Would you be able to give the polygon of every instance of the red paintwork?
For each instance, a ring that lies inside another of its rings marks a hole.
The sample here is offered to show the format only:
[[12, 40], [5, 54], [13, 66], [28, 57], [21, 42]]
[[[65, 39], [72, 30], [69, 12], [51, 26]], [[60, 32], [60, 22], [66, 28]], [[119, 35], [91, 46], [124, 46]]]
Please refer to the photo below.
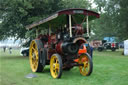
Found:
[[113, 43], [112, 42], [111, 47], [115, 47], [115, 43]]
[[58, 12], [58, 15], [67, 14], [77, 14], [73, 12], [75, 10], [83, 11], [83, 13], [78, 13], [78, 14], [82, 14], [92, 16], [96, 16], [98, 19], [100, 16], [98, 13], [84, 9], [74, 8], [76, 9], [70, 9], [62, 10]]
[[[86, 58], [81, 58], [83, 59], [80, 61], [84, 62], [89, 60]], [[79, 61], [79, 59], [76, 59], [73, 61], [78, 63]]]
[[[73, 9], [68, 9], [62, 10], [57, 12], [51, 16], [49, 16], [49, 17], [36, 22], [35, 22], [32, 24], [26, 26], [27, 29], [30, 29], [42, 24], [48, 24], [46, 25], [53, 24], [48, 22], [60, 16], [61, 15], [67, 15], [71, 14], [69, 15], [77, 14], [81, 14], [86, 16], [86, 15], [90, 16], [94, 16], [94, 17], [98, 18], [101, 16], [97, 13], [86, 9], [75, 8]], [[55, 21], [54, 23], [56, 23]], [[56, 25], [57, 27], [57, 24]], [[59, 28], [59, 25], [58, 26]], [[47, 28], [47, 27], [46, 26], [46, 28]]]
[[53, 54], [57, 52], [55, 51], [57, 50], [53, 49], [51, 45], [56, 43], [58, 41], [56, 39], [56, 35], [55, 34], [51, 34], [51, 36], [48, 36], [48, 57], [49, 61], [51, 57], [52, 55]]
[[[47, 56], [48, 58], [46, 59], [50, 60], [52, 54], [56, 53], [63, 54], [62, 47], [63, 40], [58, 42], [57, 41], [56, 34], [52, 34], [50, 35], [39, 35], [37, 39], [42, 39], [44, 36], [44, 38], [48, 38], [48, 41], [47, 42], [42, 40], [43, 45], [44, 43], [44, 48], [48, 49], [47, 50]], [[68, 9], [59, 11], [58, 12], [54, 14], [57, 14], [57, 16], [49, 17], [52, 19], [54, 17], [56, 18], [57, 17], [64, 14], [66, 15], [67, 13], [67, 15], [72, 14], [70, 15], [75, 14], [79, 14], [91, 16], [95, 16], [95, 17], [99, 18], [100, 16], [98, 13], [84, 9]], [[74, 29], [74, 35], [75, 37], [83, 34], [84, 32], [83, 27], [81, 25], [77, 24], [74, 26], [73, 25]], [[86, 40], [84, 40], [78, 37], [79, 38], [75, 38], [74, 40], [75, 42], [73, 43], [77, 43], [79, 46], [83, 44], [81, 43], [87, 43]], [[79, 49], [78, 54], [79, 55], [83, 53], [86, 53], [87, 51], [86, 47], [84, 46], [86, 45], [83, 45], [83, 49]], [[48, 21], [49, 19], [50, 18], [46, 18], [43, 22], [43, 20], [39, 23], [35, 24], [37, 25], [42, 24]], [[73, 60], [76, 62], [78, 62], [78, 59]], [[114, 45], [115, 44], [111, 45], [114, 46]]]
[[61, 54], [62, 52], [62, 47], [61, 46], [62, 42], [59, 42], [56, 46], [56, 51]]

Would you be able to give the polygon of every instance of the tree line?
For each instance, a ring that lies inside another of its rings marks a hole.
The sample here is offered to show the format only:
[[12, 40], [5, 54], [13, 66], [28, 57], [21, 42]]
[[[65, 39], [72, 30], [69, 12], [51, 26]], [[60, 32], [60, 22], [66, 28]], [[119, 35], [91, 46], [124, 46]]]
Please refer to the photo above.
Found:
[[[92, 10], [96, 10], [95, 11], [100, 13], [100, 19], [94, 20], [96, 21], [91, 22], [91, 28], [93, 31], [95, 35], [95, 36], [92, 37], [95, 38], [100, 39], [107, 36], [112, 36], [119, 37], [121, 40], [128, 39], [127, 32], [128, 34], [128, 19], [127, 15], [128, 11], [128, 0], [94, 0], [94, 2], [97, 6], [96, 8], [92, 8], [92, 3], [90, 3], [90, 0], [0, 0], [0, 22], [1, 20], [0, 27], [0, 40], [5, 39], [8, 37], [14, 37], [23, 39], [26, 38], [31, 37], [29, 32], [25, 29], [25, 26], [32, 23], [32, 22], [40, 20], [45, 17], [46, 17], [59, 10], [65, 9], [68, 8], [84, 8]], [[30, 32], [32, 32], [31, 30]]]
[[128, 16], [127, 12], [128, 14], [128, 0], [94, 0], [97, 5], [97, 11], [100, 12], [101, 16], [99, 20], [98, 20], [94, 23], [96, 28], [94, 31], [95, 31], [96, 35], [95, 37], [102, 38], [106, 36], [110, 37], [114, 36], [119, 38], [119, 40], [123, 40], [128, 39], [128, 34], [127, 36], [128, 30], [128, 19], [127, 14]]

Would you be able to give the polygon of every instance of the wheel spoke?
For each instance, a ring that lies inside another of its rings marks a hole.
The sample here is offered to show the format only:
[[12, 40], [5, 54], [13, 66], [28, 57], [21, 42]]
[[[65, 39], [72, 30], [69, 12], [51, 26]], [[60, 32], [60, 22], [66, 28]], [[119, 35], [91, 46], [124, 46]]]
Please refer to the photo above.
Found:
[[32, 57], [32, 62], [34, 65], [35, 61], [34, 63], [35, 59]]
[[56, 58], [56, 63], [57, 65], [58, 61]]
[[82, 64], [83, 64], [83, 66], [79, 66], [80, 73], [84, 76], [90, 75], [89, 71], [90, 73], [90, 58], [89, 60], [88, 55], [84, 55], [84, 54], [79, 57], [79, 62], [77, 63]]
[[88, 62], [85, 61], [84, 63], [84, 67], [85, 69], [88, 65]]
[[39, 60], [35, 59], [35, 65], [37, 65], [38, 61]]
[[90, 63], [88, 63], [87, 68], [90, 69]]
[[57, 59], [55, 57], [54, 60], [54, 64], [55, 64]]
[[54, 73], [55, 71], [55, 67], [53, 67]]
[[58, 63], [55, 65], [55, 69], [59, 70], [59, 65]]
[[33, 65], [34, 69], [36, 68], [35, 64]]
[[38, 51], [36, 49], [34, 52], [37, 57], [38, 55]]
[[55, 70], [55, 76], [56, 74], [56, 68]]
[[32, 49], [33, 50], [35, 51], [35, 48], [33, 46]]

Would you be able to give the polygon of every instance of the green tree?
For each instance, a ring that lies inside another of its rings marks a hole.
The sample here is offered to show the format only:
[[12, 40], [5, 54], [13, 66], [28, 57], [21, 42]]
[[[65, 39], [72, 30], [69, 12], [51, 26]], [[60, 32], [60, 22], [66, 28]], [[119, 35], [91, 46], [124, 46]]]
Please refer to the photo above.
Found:
[[119, 35], [121, 39], [128, 39], [128, 33], [127, 35], [128, 31], [128, 16], [127, 18], [128, 12], [128, 0], [123, 1], [121, 0], [120, 0], [118, 4], [119, 4], [120, 9], [118, 11], [118, 16], [117, 21], [119, 25], [118, 33], [118, 37]]
[[98, 11], [102, 14], [101, 15], [100, 19], [96, 22], [95, 21], [95, 25], [96, 29], [95, 32], [97, 35], [98, 36], [102, 37], [102, 38], [106, 36], [113, 36], [121, 38], [119, 39], [121, 40], [128, 39], [127, 33], [128, 31], [128, 23], [127, 25], [128, 20], [127, 16], [128, 10], [128, 1], [126, 0], [125, 1], [119, 0], [95, 0], [95, 3], [98, 5], [97, 10]]
[[49, 0], [7, 0], [5, 1], [1, 1], [0, 4], [4, 5], [0, 7], [2, 8], [1, 9], [0, 11], [4, 13], [1, 14], [2, 22], [0, 28], [0, 35], [1, 33], [0, 39], [1, 39], [12, 36], [13, 37], [21, 38], [25, 38], [25, 35], [27, 31], [25, 28], [25, 26], [33, 22], [41, 19], [56, 11], [56, 10], [60, 10], [61, 8], [61, 4], [58, 4], [62, 1], [60, 0], [51, 0], [53, 1]]
[[27, 29], [26, 31], [25, 26], [41, 19], [48, 16], [57, 11], [62, 9], [69, 8], [89, 8], [90, 6], [89, 2], [86, 0], [0, 0], [0, 18], [2, 21], [2, 23], [0, 25], [0, 39], [4, 39], [8, 37], [25, 38], [25, 35], [28, 35], [28, 37], [33, 33], [30, 33], [35, 31], [33, 31], [27, 32]]
[[91, 9], [91, 2], [90, 4], [89, 0], [63, 0], [63, 2], [62, 3], [64, 8], [82, 8]]

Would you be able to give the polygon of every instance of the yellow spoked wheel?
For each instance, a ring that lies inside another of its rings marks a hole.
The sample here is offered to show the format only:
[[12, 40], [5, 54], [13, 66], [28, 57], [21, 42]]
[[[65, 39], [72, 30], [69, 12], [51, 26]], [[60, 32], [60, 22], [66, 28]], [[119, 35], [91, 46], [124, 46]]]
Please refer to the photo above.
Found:
[[80, 55], [78, 63], [82, 65], [80, 67], [79, 65], [80, 74], [84, 76], [88, 76], [92, 73], [93, 67], [93, 65], [92, 60], [89, 54], [87, 52], [86, 54], [82, 54]]
[[43, 66], [40, 62], [41, 53], [40, 49], [42, 46], [42, 44], [40, 40], [35, 40], [31, 41], [31, 42], [29, 50], [29, 55], [30, 65], [33, 72], [41, 72], [43, 70]]
[[50, 68], [51, 76], [54, 78], [60, 78], [62, 74], [62, 60], [60, 55], [58, 54], [54, 54], [51, 56], [50, 63]]

